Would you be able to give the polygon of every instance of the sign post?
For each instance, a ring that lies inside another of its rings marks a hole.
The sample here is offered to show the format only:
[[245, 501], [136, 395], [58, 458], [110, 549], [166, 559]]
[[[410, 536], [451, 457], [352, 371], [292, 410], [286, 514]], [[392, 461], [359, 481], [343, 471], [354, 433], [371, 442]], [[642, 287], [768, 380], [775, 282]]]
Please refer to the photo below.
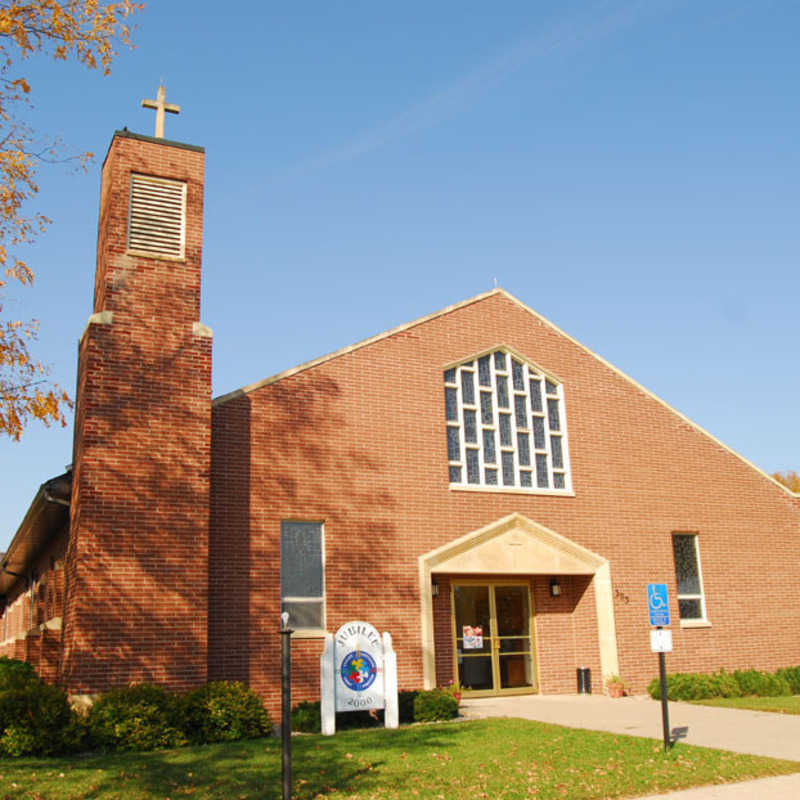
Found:
[[670, 622], [667, 587], [665, 583], [649, 583], [647, 587], [648, 604], [650, 625], [656, 629], [651, 631], [651, 650], [658, 653], [659, 659], [659, 675], [660, 681], [664, 749], [667, 753], [671, 747], [667, 694], [665, 652], [672, 652], [672, 632], [664, 629]]

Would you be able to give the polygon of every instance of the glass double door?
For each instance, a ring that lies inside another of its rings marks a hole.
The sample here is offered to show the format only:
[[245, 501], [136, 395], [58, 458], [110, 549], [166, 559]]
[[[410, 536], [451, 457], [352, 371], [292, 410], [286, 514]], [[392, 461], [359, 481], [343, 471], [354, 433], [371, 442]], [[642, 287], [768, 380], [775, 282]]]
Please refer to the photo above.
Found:
[[455, 665], [460, 685], [465, 692], [493, 693], [536, 691], [536, 681], [533, 653], [532, 620], [529, 584], [501, 583], [453, 582], [452, 587], [452, 602], [455, 650]]

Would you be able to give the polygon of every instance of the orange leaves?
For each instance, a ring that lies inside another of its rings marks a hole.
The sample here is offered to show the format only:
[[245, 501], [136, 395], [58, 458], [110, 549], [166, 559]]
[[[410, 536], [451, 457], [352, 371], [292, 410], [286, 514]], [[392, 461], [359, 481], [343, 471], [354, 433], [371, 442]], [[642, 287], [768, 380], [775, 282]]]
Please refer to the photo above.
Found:
[[[45, 52], [62, 61], [72, 56], [92, 69], [101, 66], [106, 74], [115, 54], [112, 44], [115, 39], [129, 45], [130, 29], [126, 19], [143, 5], [126, 0], [101, 4], [94, 0], [36, 0], [25, 2], [18, 0], [5, 0], [0, 8], [0, 40], [4, 39], [15, 46], [22, 58], [37, 52]], [[0, 44], [0, 55], [8, 55], [8, 45]]]
[[[24, 213], [23, 207], [39, 190], [34, 176], [39, 163], [56, 158], [54, 146], [34, 146], [34, 133], [14, 116], [15, 103], [28, 103], [31, 86], [24, 77], [8, 74], [18, 62], [38, 52], [58, 60], [74, 59], [90, 68], [100, 68], [107, 74], [115, 54], [115, 43], [130, 44], [129, 16], [143, 7], [132, 0], [105, 2], [94, 0], [0, 0], [0, 295], [10, 280], [26, 287], [33, 282], [34, 274], [29, 265], [13, 254], [13, 247], [32, 241], [50, 222], [44, 215]], [[63, 409], [70, 405], [69, 397], [58, 387], [48, 385], [45, 368], [30, 357], [28, 345], [36, 336], [36, 324], [2, 320], [0, 316], [0, 431], [18, 440], [28, 419], [65, 423]], [[90, 154], [78, 157], [78, 164], [84, 167]]]
[[796, 471], [788, 471], [784, 472], [776, 472], [772, 474], [773, 478], [784, 485], [791, 491], [796, 493], [800, 493], [800, 474]]
[[29, 342], [36, 338], [36, 322], [26, 323], [16, 321], [7, 321], [0, 326], [0, 433], [4, 433], [16, 440], [20, 438], [25, 422], [31, 418], [40, 420], [47, 424], [58, 421], [62, 426], [66, 424], [63, 409], [71, 405], [65, 392], [56, 386], [44, 387], [46, 370], [42, 365], [31, 358], [28, 347]]

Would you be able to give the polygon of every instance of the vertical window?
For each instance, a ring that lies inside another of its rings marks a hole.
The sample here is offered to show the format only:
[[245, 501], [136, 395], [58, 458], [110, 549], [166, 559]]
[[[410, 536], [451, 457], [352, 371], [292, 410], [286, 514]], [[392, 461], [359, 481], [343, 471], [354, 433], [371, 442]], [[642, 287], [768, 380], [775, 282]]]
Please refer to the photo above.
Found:
[[672, 537], [678, 592], [679, 615], [681, 620], [706, 620], [706, 614], [698, 545], [698, 537], [694, 534], [675, 533]]
[[569, 468], [562, 386], [516, 355], [502, 348], [444, 370], [446, 434], [450, 484], [497, 488], [501, 486], [534, 491], [570, 491]]
[[289, 612], [289, 626], [296, 630], [322, 630], [325, 626], [324, 599], [324, 574], [323, 525], [317, 522], [281, 521], [281, 611]]

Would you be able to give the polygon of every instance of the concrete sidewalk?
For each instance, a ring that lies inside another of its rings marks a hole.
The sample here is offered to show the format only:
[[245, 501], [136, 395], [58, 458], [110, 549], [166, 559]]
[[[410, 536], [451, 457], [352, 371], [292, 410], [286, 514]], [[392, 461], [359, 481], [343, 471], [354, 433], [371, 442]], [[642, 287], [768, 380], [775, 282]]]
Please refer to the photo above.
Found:
[[[547, 696], [531, 695], [518, 697], [469, 699], [462, 701], [462, 712], [466, 718], [516, 717], [580, 728], [662, 739], [661, 705], [647, 697], [613, 699], [596, 695], [569, 695]], [[690, 744], [777, 758], [800, 761], [800, 715], [785, 715], [702, 706], [685, 703], [669, 703], [670, 728], [673, 735]], [[654, 796], [662, 800], [738, 800], [756, 797], [772, 800], [798, 800], [800, 796], [800, 774], [734, 784], [710, 786]]]

